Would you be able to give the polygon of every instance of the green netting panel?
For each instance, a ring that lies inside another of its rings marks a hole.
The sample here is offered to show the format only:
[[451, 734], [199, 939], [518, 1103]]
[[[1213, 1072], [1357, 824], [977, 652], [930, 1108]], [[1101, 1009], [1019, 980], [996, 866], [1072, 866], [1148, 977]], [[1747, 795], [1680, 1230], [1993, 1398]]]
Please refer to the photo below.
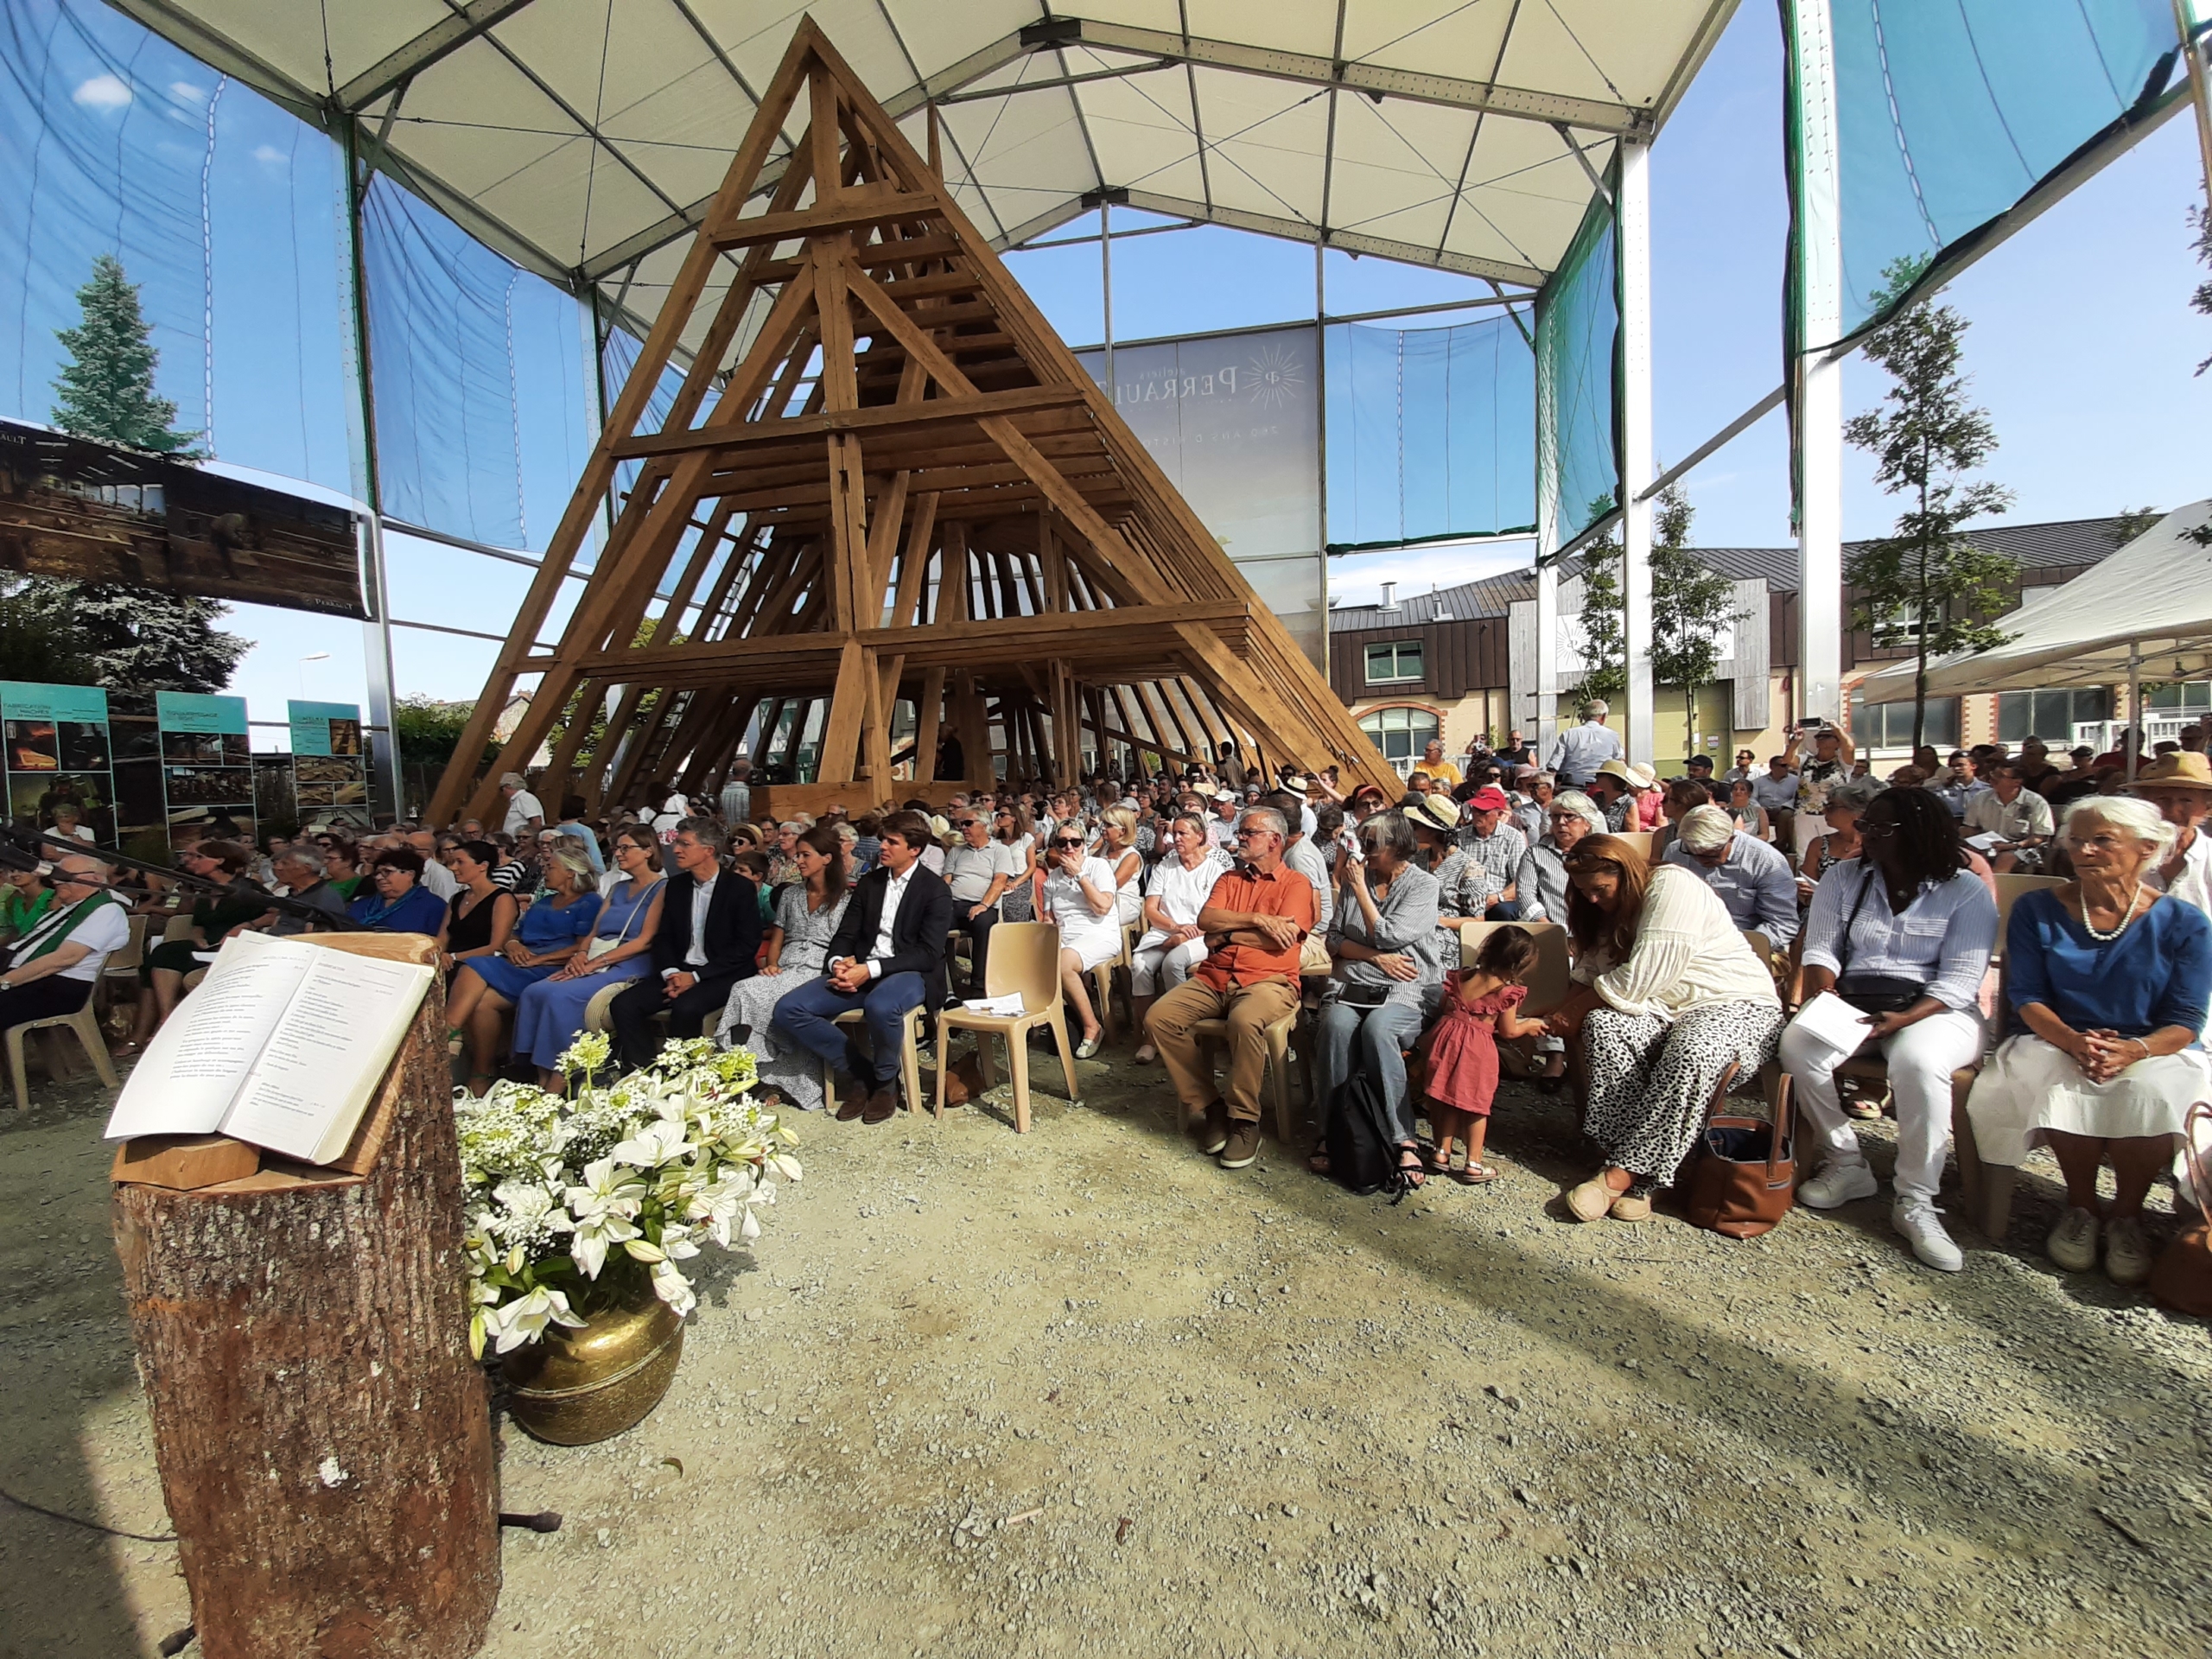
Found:
[[1877, 300], [1896, 261], [1915, 257], [1936, 262], [1923, 285], [1972, 257], [2000, 216], [2146, 118], [2177, 83], [2177, 24], [2170, 0], [1831, 0], [1845, 337], [1878, 321]]
[[1610, 203], [1594, 196], [1567, 253], [1538, 297], [1535, 329], [1536, 480], [1539, 550], [1547, 555], [1567, 544], [1613, 507], [1618, 494], [1618, 365], [1620, 320], [1616, 226]]
[[1535, 521], [1535, 359], [1519, 323], [1502, 315], [1445, 328], [1403, 329], [1338, 324], [1328, 329], [1327, 396], [1330, 549], [1335, 552], [1533, 529]]

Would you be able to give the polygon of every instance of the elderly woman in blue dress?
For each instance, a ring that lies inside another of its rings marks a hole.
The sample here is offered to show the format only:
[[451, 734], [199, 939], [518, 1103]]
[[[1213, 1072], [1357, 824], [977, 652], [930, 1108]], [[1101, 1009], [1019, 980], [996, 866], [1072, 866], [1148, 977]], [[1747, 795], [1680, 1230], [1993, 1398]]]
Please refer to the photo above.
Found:
[[514, 1005], [527, 988], [546, 979], [582, 950], [602, 906], [590, 862], [580, 849], [555, 842], [544, 856], [545, 892], [529, 906], [499, 955], [463, 961], [448, 991], [446, 1019], [450, 1030], [466, 1033], [470, 1057], [469, 1091], [480, 1096], [496, 1078], [493, 1068], [505, 1012]]
[[755, 1055], [761, 1090], [800, 1109], [818, 1110], [823, 1105], [822, 1061], [807, 1048], [778, 1041], [772, 1020], [777, 1002], [788, 992], [819, 979], [826, 968], [829, 944], [842, 920], [851, 894], [843, 841], [830, 824], [817, 824], [802, 830], [794, 839], [790, 854], [799, 878], [779, 889], [775, 918], [765, 938], [765, 957], [760, 973], [734, 983], [715, 1033], [725, 1047], [744, 1046]]
[[[2065, 1179], [2068, 1207], [2045, 1243], [2050, 1259], [2068, 1272], [2094, 1268], [2101, 1239], [2106, 1274], [2117, 1285], [2136, 1285], [2148, 1276], [2153, 1258], [2143, 1230], [2143, 1205], [2150, 1187], [2178, 1147], [2190, 1103], [2205, 1096], [2212, 1073], [2199, 1040], [2212, 996], [2212, 923], [2195, 906], [2154, 891], [2145, 881], [2174, 840], [2174, 830], [2147, 801], [2092, 796], [2069, 807], [2060, 834], [2075, 874], [2065, 887], [2029, 893], [2014, 905], [2006, 935], [2007, 991], [2013, 1030], [1974, 1086], [1967, 1106], [1981, 1159], [1989, 1166], [2017, 1166], [2033, 1146], [2049, 1145]], [[2109, 1207], [2099, 1199], [2099, 1170], [2109, 1162], [2117, 1188]]]
[[[1868, 1033], [1859, 1049], [1885, 1059], [1899, 1119], [1891, 1224], [1923, 1263], [1942, 1271], [1961, 1271], [1964, 1259], [1935, 1210], [1952, 1116], [1951, 1074], [1975, 1061], [1984, 1044], [1978, 996], [1996, 939], [1997, 912], [1989, 891], [1968, 866], [1955, 822], [1941, 799], [1924, 789], [1881, 791], [1859, 810], [1859, 854], [1827, 864], [1812, 899], [1802, 951], [1806, 998], [1833, 988], [1861, 1013]], [[1798, 1203], [1823, 1211], [1876, 1194], [1879, 1187], [1840, 1102], [1834, 1073], [1847, 1056], [1795, 1023], [1782, 1036], [1779, 1054], [1806, 1116], [1824, 1146], [1820, 1167], [1797, 1191]]]
[[564, 1084], [556, 1062], [585, 1026], [588, 1004], [601, 991], [642, 976], [651, 970], [651, 949], [659, 922], [664, 886], [656, 833], [639, 824], [618, 834], [612, 846], [615, 876], [584, 949], [549, 976], [524, 988], [517, 1002], [512, 1047], [518, 1057], [527, 1052], [545, 1087], [558, 1091]]

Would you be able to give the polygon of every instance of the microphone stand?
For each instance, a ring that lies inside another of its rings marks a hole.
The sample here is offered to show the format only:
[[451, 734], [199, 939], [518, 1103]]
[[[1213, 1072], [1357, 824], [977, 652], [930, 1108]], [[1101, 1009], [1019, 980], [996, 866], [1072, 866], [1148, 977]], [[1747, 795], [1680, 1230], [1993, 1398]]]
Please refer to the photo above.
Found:
[[[276, 895], [245, 880], [219, 882], [152, 861], [34, 830], [0, 827], [0, 868], [21, 870], [51, 865], [61, 856], [79, 855], [143, 874], [156, 874], [185, 887], [222, 897], [248, 897], [273, 909], [327, 930], [397, 931], [384, 925], [334, 918], [330, 912], [287, 895]], [[91, 885], [126, 897], [125, 891], [113, 883], [87, 882]], [[251, 892], [240, 894], [241, 886]]]

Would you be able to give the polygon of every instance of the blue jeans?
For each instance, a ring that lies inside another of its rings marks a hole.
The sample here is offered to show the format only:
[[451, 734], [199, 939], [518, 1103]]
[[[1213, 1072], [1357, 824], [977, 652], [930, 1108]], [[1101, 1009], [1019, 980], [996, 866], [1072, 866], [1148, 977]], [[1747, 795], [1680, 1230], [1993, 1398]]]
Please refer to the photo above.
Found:
[[1494, 921], [1518, 921], [1522, 915], [1522, 906], [1519, 900], [1500, 900], [1488, 907], [1484, 913], [1484, 919]]
[[[900, 1075], [905, 1015], [925, 1001], [924, 979], [919, 973], [906, 972], [883, 976], [859, 993], [841, 992], [825, 976], [792, 990], [778, 1001], [770, 1023], [776, 1033], [872, 1087], [893, 1085]], [[862, 1009], [873, 1054], [833, 1022], [838, 1014]]]
[[1318, 1023], [1318, 1092], [1325, 1111], [1337, 1086], [1363, 1071], [1371, 1075], [1382, 1093], [1394, 1139], [1401, 1144], [1415, 1140], [1414, 1116], [1407, 1098], [1407, 1077], [1402, 1050], [1412, 1047], [1421, 1030], [1422, 1014], [1419, 1003], [1388, 1004], [1368, 1009], [1336, 1001], [1323, 1006]]

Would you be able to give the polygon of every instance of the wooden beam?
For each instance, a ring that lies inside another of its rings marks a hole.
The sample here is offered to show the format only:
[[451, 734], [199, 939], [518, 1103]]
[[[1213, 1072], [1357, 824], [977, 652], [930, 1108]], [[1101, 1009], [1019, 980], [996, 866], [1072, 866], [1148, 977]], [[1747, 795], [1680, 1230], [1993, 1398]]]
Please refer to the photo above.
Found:
[[807, 238], [823, 232], [857, 229], [891, 220], [922, 219], [941, 212], [942, 200], [936, 194], [904, 191], [893, 188], [874, 186], [842, 191], [829, 204], [798, 211], [753, 215], [706, 231], [706, 237], [719, 251]]
[[1037, 411], [1084, 407], [1084, 398], [1077, 388], [1037, 385], [959, 397], [940, 397], [923, 402], [832, 410], [734, 429], [721, 428], [635, 435], [614, 446], [619, 459], [667, 456], [699, 450], [733, 454], [751, 448], [809, 439], [835, 431], [919, 435], [939, 427], [972, 423], [989, 416], [1014, 416]]

